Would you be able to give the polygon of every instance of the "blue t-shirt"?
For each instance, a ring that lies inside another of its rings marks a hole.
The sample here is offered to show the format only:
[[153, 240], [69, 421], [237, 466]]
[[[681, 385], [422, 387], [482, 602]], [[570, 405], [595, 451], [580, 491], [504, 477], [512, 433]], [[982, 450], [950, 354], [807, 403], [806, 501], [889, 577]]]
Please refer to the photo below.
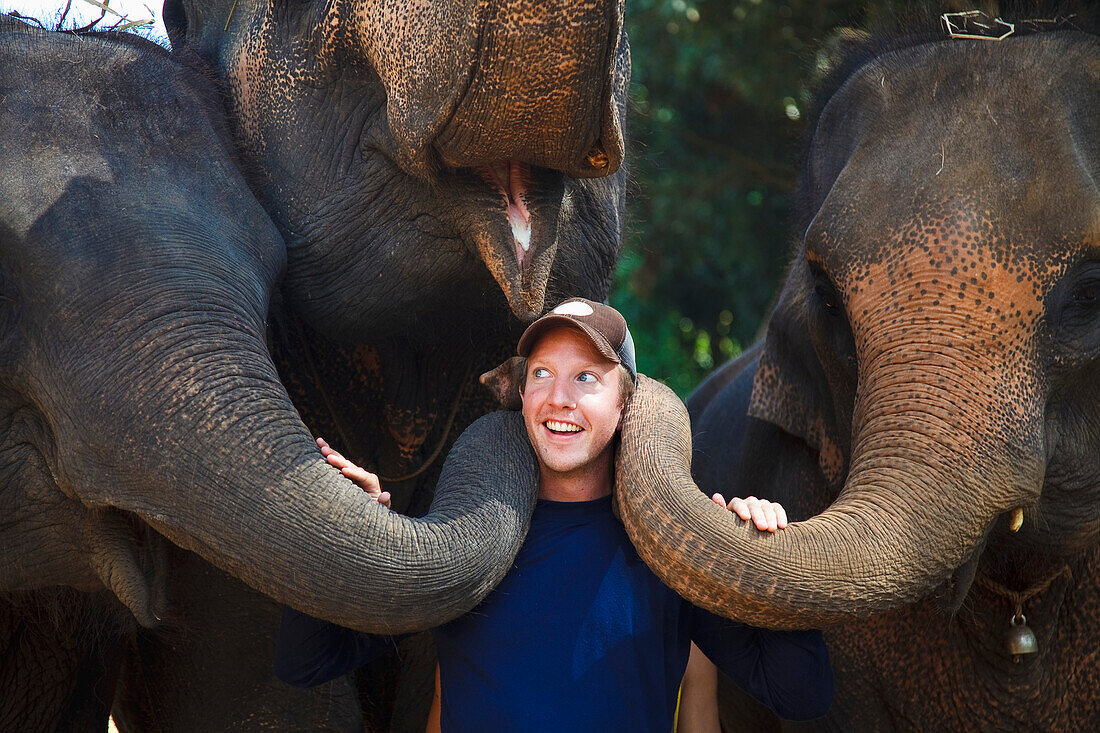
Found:
[[[825, 714], [832, 696], [832, 677], [822, 636], [818, 631], [787, 632], [763, 630], [721, 619], [694, 607], [663, 585], [638, 557], [620, 522], [612, 515], [610, 497], [587, 502], [538, 502], [529, 532], [510, 572], [480, 605], [462, 617], [433, 630], [440, 666], [443, 731], [507, 730], [520, 731], [600, 730], [670, 732], [678, 689], [692, 640], [745, 691], [784, 718], [807, 719]], [[276, 653], [276, 672], [283, 680], [300, 685], [316, 684], [349, 671], [378, 655], [392, 641], [326, 624], [287, 609]]]

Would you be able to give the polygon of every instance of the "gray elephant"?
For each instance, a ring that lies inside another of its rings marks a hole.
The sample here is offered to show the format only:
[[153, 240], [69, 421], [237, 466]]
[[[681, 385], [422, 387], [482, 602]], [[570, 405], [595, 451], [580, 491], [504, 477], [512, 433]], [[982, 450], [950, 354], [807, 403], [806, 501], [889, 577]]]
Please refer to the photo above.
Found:
[[[625, 172], [621, 169], [629, 59], [620, 0], [584, 4], [506, 0], [483, 3], [256, 2], [169, 0], [163, 14], [175, 52], [196, 56], [211, 67], [226, 91], [228, 119], [255, 193], [288, 244], [286, 274], [272, 309], [272, 349], [281, 377], [306, 424], [357, 462], [381, 474], [397, 510], [416, 516], [427, 510], [442, 459], [467, 424], [494, 407], [475, 379], [510, 353], [522, 324], [567, 294], [604, 299], [621, 238]], [[125, 708], [119, 719], [241, 725], [248, 715], [231, 712], [280, 706], [279, 694], [225, 706], [225, 718], [211, 715], [210, 700], [222, 700], [223, 681], [264, 676], [273, 684], [265, 642], [240, 651], [240, 629], [226, 627], [218, 598], [249, 594], [240, 584], [176, 566], [180, 598], [194, 613], [185, 642], [175, 644], [161, 632], [141, 633], [124, 669]], [[358, 675], [368, 727], [416, 726], [430, 702], [431, 650], [412, 676], [399, 672], [411, 653], [407, 649]], [[274, 631], [275, 616], [267, 600], [252, 596], [242, 626]], [[218, 651], [221, 661], [194, 655], [199, 647]]]
[[[443, 457], [466, 425], [492, 407], [490, 397], [477, 392], [476, 376], [507, 354], [523, 322], [566, 293], [605, 298], [621, 235], [623, 120], [629, 60], [620, 1], [585, 5], [520, 2], [425, 7], [397, 3], [381, 8], [350, 3], [167, 3], [164, 15], [176, 54], [212, 66], [224, 89], [231, 134], [247, 179], [288, 245], [285, 277], [270, 306], [270, 344], [280, 376], [298, 412], [313, 431], [327, 436], [352, 458], [382, 473], [398, 509], [415, 516], [427, 511]], [[146, 730], [256, 724], [287, 705], [270, 672], [269, 649], [277, 607], [240, 582], [193, 557], [170, 547], [165, 552], [165, 587], [180, 621], [135, 634], [122, 659], [116, 717], [123, 728]], [[364, 682], [371, 695], [393, 686], [391, 668]], [[368, 725], [388, 727], [394, 715], [367, 705]], [[266, 580], [246, 578], [251, 585], [280, 598]], [[339, 621], [331, 608], [297, 606]]]
[[[358, 628], [387, 632], [426, 628], [471, 608], [506, 570], [523, 535], [534, 500], [534, 459], [518, 421], [489, 417], [469, 429], [494, 445], [493, 455], [457, 456], [446, 466], [477, 460], [487, 484], [456, 483], [445, 466], [431, 512], [416, 520], [386, 511], [327, 466], [281, 384], [266, 341], [271, 296], [286, 262], [284, 242], [240, 175], [217, 90], [207, 76], [139, 38], [54, 35], [0, 16], [0, 323], [0, 473], [0, 649], [0, 727], [42, 730], [103, 730], [115, 690], [130, 669], [118, 642], [133, 632], [133, 620], [148, 628], [187, 629], [191, 605], [174, 603], [174, 575], [202, 559], [280, 601]], [[347, 686], [322, 700], [279, 687], [283, 710], [237, 709], [254, 727], [286, 726], [280, 713], [300, 706], [329, 716], [310, 728], [362, 726], [356, 707], [333, 708], [333, 695], [355, 701]], [[266, 681], [249, 679], [211, 708], [247, 702]], [[500, 456], [503, 474], [483, 470]]]
[[618, 494], [624, 521], [642, 555], [663, 579], [694, 602], [734, 618], [770, 626], [827, 626], [838, 696], [819, 730], [1086, 730], [1100, 726], [1100, 461], [1100, 35], [1095, 5], [1061, 22], [1034, 23], [1002, 41], [947, 38], [941, 29], [859, 49], [825, 97], [803, 174], [798, 246], [763, 343], [716, 374], [691, 400], [697, 478], [701, 489], [778, 498], [801, 520], [773, 536], [762, 536], [732, 520], [695, 489], [689, 472], [692, 448], [685, 413], [654, 387], [641, 389], [625, 424]]

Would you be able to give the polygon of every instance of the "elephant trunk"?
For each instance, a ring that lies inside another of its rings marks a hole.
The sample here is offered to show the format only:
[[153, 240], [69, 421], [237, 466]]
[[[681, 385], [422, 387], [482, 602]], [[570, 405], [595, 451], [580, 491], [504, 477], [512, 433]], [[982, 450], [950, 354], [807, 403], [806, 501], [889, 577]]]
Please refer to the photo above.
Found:
[[169, 365], [148, 381], [130, 379], [130, 394], [153, 395], [130, 414], [131, 402], [108, 403], [97, 424], [141, 425], [137, 431], [85, 431], [89, 453], [68, 459], [71, 479], [87, 505], [116, 507], [134, 513], [179, 546], [192, 551], [274, 599], [321, 618], [367, 632], [394, 633], [426, 629], [457, 617], [477, 604], [506, 573], [524, 537], [537, 496], [537, 463], [517, 413], [495, 413], [476, 422], [460, 437], [445, 464], [429, 514], [411, 519], [384, 508], [325, 462], [282, 387], [260, 337], [225, 331], [202, 340], [219, 348], [185, 343], [159, 362]]
[[[986, 460], [980, 465], [958, 466], [934, 437], [935, 429], [912, 430], [913, 416], [866, 413], [856, 416], [862, 427], [853, 449], [852, 470], [838, 499], [822, 514], [773, 534], [761, 532], [701, 494], [690, 477], [691, 438], [686, 410], [670, 389], [644, 378], [627, 411], [617, 463], [617, 498], [624, 524], [642, 558], [667, 584], [691, 602], [720, 615], [763, 626], [779, 628], [822, 627], [917, 600], [949, 576], [970, 555], [992, 521], [1001, 514], [1035, 498], [1041, 466], [1018, 475], [1005, 470], [1008, 460]], [[982, 482], [1002, 490], [982, 488], [976, 476], [984, 471]]]

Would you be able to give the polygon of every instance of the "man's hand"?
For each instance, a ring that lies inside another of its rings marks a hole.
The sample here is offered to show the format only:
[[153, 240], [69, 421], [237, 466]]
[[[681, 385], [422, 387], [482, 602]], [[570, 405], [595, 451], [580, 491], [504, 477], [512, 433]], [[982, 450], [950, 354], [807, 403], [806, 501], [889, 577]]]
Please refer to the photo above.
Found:
[[384, 506], [390, 509], [391, 501], [391, 496], [389, 492], [381, 490], [380, 483], [378, 477], [353, 463], [331, 448], [324, 439], [318, 437], [316, 441], [327, 462], [334, 467], [340, 470], [342, 474]]
[[752, 496], [745, 499], [735, 497], [727, 504], [722, 494], [716, 493], [711, 497], [714, 502], [734, 512], [743, 520], [752, 520], [758, 530], [772, 532], [785, 528], [788, 524], [784, 508], [778, 503], [759, 499]]

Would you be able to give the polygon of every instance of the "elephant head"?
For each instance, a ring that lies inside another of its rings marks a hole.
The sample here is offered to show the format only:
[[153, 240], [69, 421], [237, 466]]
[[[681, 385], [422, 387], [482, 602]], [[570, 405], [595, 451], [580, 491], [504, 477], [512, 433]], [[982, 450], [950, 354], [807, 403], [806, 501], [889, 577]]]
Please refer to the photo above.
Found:
[[491, 286], [494, 278], [516, 317], [529, 320], [543, 311], [547, 289], [605, 296], [619, 242], [624, 189], [623, 120], [629, 64], [622, 0], [583, 3], [518, 0], [419, 2], [415, 0], [314, 0], [292, 3], [268, 0], [166, 0], [163, 16], [174, 47], [192, 49], [214, 66], [226, 86], [235, 133], [249, 163], [265, 172], [256, 192], [287, 241], [289, 264], [285, 287], [291, 307], [322, 333], [342, 339], [376, 339], [411, 331], [429, 339], [487, 319], [506, 329], [507, 311]]
[[[1100, 265], [1100, 40], [1082, 31], [1054, 31], [990, 42], [942, 40], [895, 49], [859, 64], [828, 99], [813, 132], [802, 192], [805, 227], [760, 356], [749, 408], [755, 426], [746, 433], [743, 466], [791, 459], [796, 451], [776, 451], [776, 431], [799, 443], [835, 500], [824, 512], [774, 535], [756, 534], [696, 492], [689, 477], [690, 439], [682, 408], [654, 385], [640, 389], [625, 423], [618, 493], [624, 521], [649, 565], [688, 599], [728, 616], [770, 626], [820, 626], [920, 599], [955, 574], [965, 596], [979, 554], [996, 552], [1000, 566], [1023, 572], [1036, 555], [1062, 559], [1096, 544], [1100, 531]], [[741, 488], [764, 496], [793, 493], [766, 481], [789, 471], [742, 475]]]
[[[535, 502], [535, 462], [518, 417], [489, 416], [466, 432], [467, 448], [448, 461], [432, 511], [415, 521], [385, 510], [326, 465], [280, 383], [265, 341], [268, 302], [284, 263], [284, 244], [237, 170], [213, 85], [148, 42], [49, 34], [0, 17], [0, 152], [0, 473], [5, 477], [0, 493], [0, 591], [19, 591], [58, 585], [114, 591], [142, 624], [154, 625], [159, 614], [151, 539], [159, 533], [278, 600], [349, 626], [380, 630], [427, 628], [472, 607], [509, 566]], [[493, 487], [457, 479], [453, 469], [474, 462]], [[510, 479], [483, 470], [499, 455]]]

